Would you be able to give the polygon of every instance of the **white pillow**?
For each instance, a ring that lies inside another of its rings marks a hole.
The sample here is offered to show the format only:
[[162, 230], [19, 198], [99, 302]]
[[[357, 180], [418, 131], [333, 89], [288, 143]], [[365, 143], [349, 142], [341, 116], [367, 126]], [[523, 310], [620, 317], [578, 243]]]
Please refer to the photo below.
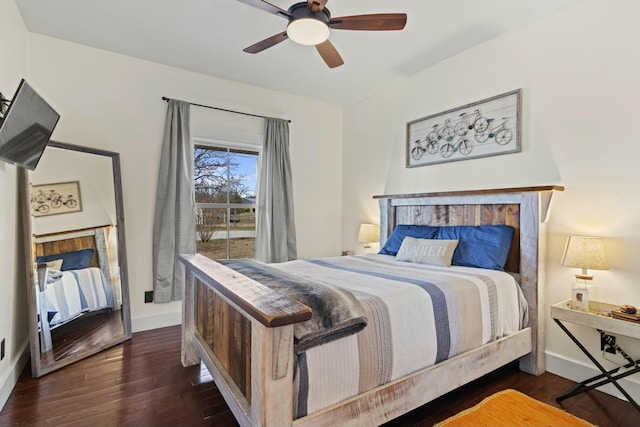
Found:
[[59, 260], [50, 261], [46, 262], [47, 267], [50, 269], [60, 271], [63, 264], [63, 260], [61, 259], [57, 259]]
[[454, 251], [458, 244], [458, 240], [446, 240], [420, 239], [407, 236], [404, 239], [396, 256], [396, 260], [402, 261], [450, 267]]

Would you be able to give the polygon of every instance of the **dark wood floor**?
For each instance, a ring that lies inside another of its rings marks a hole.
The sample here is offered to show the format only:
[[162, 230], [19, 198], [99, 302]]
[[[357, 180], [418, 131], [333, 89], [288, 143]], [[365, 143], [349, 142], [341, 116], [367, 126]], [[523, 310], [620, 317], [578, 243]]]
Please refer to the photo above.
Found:
[[52, 350], [45, 353], [41, 354], [41, 364], [45, 366], [82, 351], [88, 350], [103, 342], [112, 340], [116, 337], [120, 337], [124, 334], [124, 330], [121, 311], [100, 311], [102, 312], [89, 313], [74, 320], [51, 331], [52, 341]]
[[[212, 426], [221, 427], [237, 425], [230, 412], [208, 374], [198, 366], [183, 368], [180, 362], [180, 327], [171, 327], [133, 334], [132, 340], [38, 379], [30, 378], [30, 366], [26, 367], [15, 388], [0, 414], [0, 426]], [[555, 406], [554, 397], [573, 385], [570, 381], [549, 373], [537, 377], [521, 373], [515, 365], [510, 365], [438, 399], [388, 424], [388, 426], [429, 426], [473, 405], [497, 391], [512, 388]], [[563, 408], [570, 412], [602, 427], [637, 427], [640, 423], [640, 415], [629, 403], [597, 391], [565, 400]]]

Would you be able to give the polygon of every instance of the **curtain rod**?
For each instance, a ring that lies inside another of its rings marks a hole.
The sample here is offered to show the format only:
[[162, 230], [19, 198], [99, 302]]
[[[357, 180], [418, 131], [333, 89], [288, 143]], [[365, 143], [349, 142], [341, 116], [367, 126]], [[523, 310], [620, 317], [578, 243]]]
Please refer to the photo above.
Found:
[[[237, 111], [216, 107], [200, 104], [175, 99], [162, 96], [162, 100], [169, 102], [167, 101], [172, 100], [174, 100], [182, 102], [185, 102], [191, 105], [207, 108], [212, 109], [228, 112], [238, 114], [255, 117], [262, 118], [270, 118], [270, 117], [259, 115], [248, 113]], [[291, 123], [291, 120], [287, 120], [287, 122]]]

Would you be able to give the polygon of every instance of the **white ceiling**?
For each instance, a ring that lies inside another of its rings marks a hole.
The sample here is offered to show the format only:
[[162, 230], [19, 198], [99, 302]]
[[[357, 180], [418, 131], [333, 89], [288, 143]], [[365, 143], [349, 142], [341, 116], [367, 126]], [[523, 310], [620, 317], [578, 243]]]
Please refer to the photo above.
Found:
[[[245, 54], [242, 49], [286, 29], [287, 20], [235, 0], [120, 0], [98, 1], [76, 0], [15, 0], [29, 31], [101, 49], [261, 87], [334, 104], [345, 105], [367, 97], [445, 59], [503, 33], [551, 14], [575, 0], [332, 0], [326, 6], [334, 17], [376, 13], [408, 13], [407, 25], [403, 31], [380, 32], [333, 30], [330, 39], [346, 63], [336, 69], [329, 69], [312, 46], [302, 46], [288, 40], [257, 54]], [[296, 0], [271, 0], [272, 4], [287, 10]]]

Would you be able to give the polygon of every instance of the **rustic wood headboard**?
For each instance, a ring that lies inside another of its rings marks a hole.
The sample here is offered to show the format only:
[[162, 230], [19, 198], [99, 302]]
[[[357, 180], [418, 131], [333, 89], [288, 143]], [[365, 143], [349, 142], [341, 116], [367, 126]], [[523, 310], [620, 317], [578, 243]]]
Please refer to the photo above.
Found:
[[519, 273], [520, 245], [519, 239], [520, 205], [516, 203], [494, 204], [465, 204], [456, 205], [435, 205], [431, 206], [397, 205], [395, 209], [395, 224], [414, 224], [439, 226], [446, 225], [509, 225], [515, 229], [513, 240], [505, 268], [509, 272]]
[[102, 226], [64, 231], [37, 235], [33, 235], [33, 242], [34, 260], [37, 257], [57, 254], [85, 249], [93, 249], [94, 251], [90, 263], [90, 267], [99, 267], [103, 272], [107, 281], [111, 284], [112, 280], [110, 262], [111, 258], [107, 242], [109, 233], [112, 227], [110, 224]]
[[95, 238], [92, 234], [91, 236], [85, 236], [42, 242], [35, 242], [35, 256], [38, 257], [63, 253], [72, 251], [76, 251], [86, 249], [92, 249], [95, 251], [91, 259], [90, 267], [98, 267], [98, 254], [95, 242]]

